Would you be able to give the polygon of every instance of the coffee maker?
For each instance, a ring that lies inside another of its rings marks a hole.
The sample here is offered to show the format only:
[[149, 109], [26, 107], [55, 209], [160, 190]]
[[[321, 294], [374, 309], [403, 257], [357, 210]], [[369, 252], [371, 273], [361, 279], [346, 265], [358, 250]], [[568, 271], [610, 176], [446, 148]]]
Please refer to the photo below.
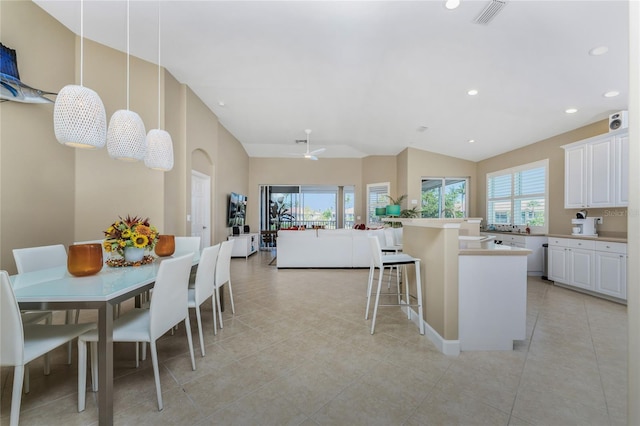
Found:
[[572, 226], [572, 235], [579, 236], [597, 236], [597, 224], [602, 222], [602, 217], [587, 217], [579, 219], [577, 218], [571, 220]]

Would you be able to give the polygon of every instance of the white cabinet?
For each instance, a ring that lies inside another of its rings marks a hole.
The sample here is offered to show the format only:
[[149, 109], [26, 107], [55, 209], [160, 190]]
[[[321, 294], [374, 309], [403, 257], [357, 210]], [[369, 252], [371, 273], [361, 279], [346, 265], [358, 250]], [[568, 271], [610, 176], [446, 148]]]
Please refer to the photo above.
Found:
[[594, 293], [614, 297], [619, 299], [626, 300], [626, 244], [602, 241], [579, 239], [559, 238], [551, 237], [548, 242], [548, 274], [550, 280]]
[[248, 234], [244, 234], [233, 236], [228, 237], [229, 240], [234, 239], [235, 241], [232, 252], [231, 257], [243, 257], [247, 258], [258, 250], [259, 240], [259, 233], [250, 233]]
[[625, 130], [622, 132], [610, 133], [563, 146], [565, 150], [565, 208], [610, 207], [626, 206], [628, 189], [628, 135]]
[[595, 290], [600, 293], [606, 294], [610, 296], [626, 300], [626, 285], [627, 245], [622, 243], [602, 242], [596, 242], [595, 261]]
[[552, 245], [549, 241], [548, 254], [548, 278], [552, 281], [564, 283], [568, 282], [568, 270], [567, 251], [565, 246]]
[[595, 287], [595, 283], [593, 278], [594, 274], [594, 250], [574, 248], [570, 247], [568, 250], [569, 255], [568, 256], [569, 265], [568, 269], [569, 273], [569, 280], [568, 284], [588, 290], [593, 290]]
[[587, 145], [587, 164], [586, 168], [587, 174], [587, 207], [609, 207], [614, 205], [614, 181], [615, 175], [613, 171], [614, 163], [614, 144], [615, 138], [607, 137], [606, 138], [594, 141]]
[[587, 162], [586, 157], [587, 150], [585, 145], [580, 145], [569, 148], [565, 148], [565, 208], [583, 208], [587, 206], [586, 195], [586, 166]]
[[629, 145], [628, 134], [623, 134], [616, 137], [616, 168], [615, 191], [615, 204], [618, 206], [628, 206], [629, 164]]

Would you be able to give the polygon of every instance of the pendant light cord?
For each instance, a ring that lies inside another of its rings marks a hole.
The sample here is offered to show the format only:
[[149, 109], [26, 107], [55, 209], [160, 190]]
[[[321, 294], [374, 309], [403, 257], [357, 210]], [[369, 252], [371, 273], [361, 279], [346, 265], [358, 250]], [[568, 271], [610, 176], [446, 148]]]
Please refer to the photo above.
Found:
[[130, 64], [129, 65], [130, 60], [129, 58], [130, 52], [129, 47], [129, 40], [130, 36], [129, 32], [130, 22], [129, 24], [130, 18], [130, 5], [129, 0], [127, 0], [127, 84], [126, 88], [127, 104], [127, 110], [129, 110], [129, 80], [130, 68], [129, 70]]
[[161, 18], [161, 3], [162, 2], [158, 1], [158, 129], [161, 129], [161, 107], [160, 103], [161, 85], [160, 81], [161, 77]]
[[83, 47], [83, 43], [84, 37], [83, 38], [84, 28], [84, 0], [81, 0], [80, 5], [81, 22], [80, 29], [80, 38], [81, 36], [80, 45], [80, 50], [81, 48], [80, 57], [80, 86], [83, 86], [83, 51], [84, 51]]

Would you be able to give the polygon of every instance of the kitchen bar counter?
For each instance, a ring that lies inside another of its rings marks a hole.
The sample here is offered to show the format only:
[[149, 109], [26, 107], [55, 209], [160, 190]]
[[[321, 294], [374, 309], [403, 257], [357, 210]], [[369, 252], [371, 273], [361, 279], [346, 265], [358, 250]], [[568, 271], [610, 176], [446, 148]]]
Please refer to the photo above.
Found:
[[[524, 340], [526, 329], [526, 302], [527, 256], [531, 250], [496, 244], [479, 236], [480, 219], [451, 219], [447, 220], [421, 219], [395, 219], [403, 225], [403, 251], [422, 260], [421, 265], [423, 304], [425, 311], [425, 335], [446, 355], [458, 355], [460, 351], [491, 350], [512, 350], [514, 340]], [[415, 282], [410, 271], [409, 282]]]

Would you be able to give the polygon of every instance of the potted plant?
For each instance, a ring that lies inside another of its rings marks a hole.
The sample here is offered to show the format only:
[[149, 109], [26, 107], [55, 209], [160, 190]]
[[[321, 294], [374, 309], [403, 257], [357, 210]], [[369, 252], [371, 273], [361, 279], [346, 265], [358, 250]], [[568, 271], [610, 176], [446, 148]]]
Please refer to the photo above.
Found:
[[387, 216], [394, 216], [398, 217], [401, 213], [401, 205], [402, 201], [407, 198], [407, 194], [402, 194], [396, 200], [389, 195], [384, 195], [390, 200], [390, 204], [386, 206], [386, 212]]

